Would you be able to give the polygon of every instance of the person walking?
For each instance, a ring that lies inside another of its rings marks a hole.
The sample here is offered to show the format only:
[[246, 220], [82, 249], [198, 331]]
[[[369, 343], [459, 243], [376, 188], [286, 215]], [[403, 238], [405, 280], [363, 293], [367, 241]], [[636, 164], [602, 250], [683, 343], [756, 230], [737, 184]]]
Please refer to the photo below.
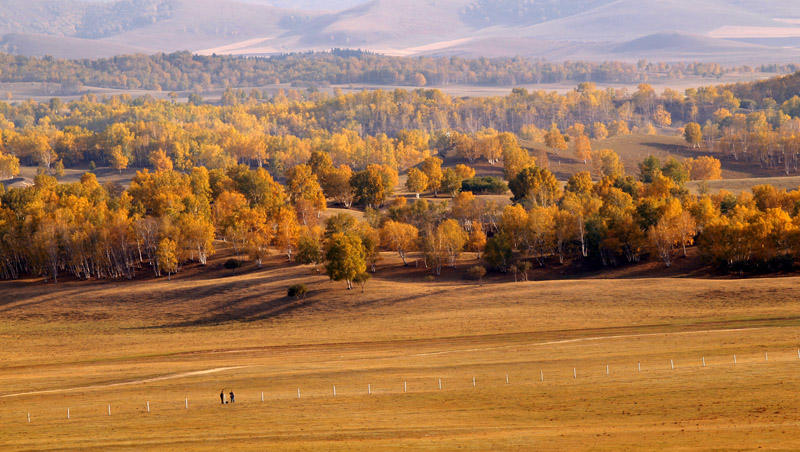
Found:
[[230, 399], [230, 403], [235, 403], [235, 396], [233, 391], [232, 390], [229, 394]]
[[221, 404], [225, 404], [225, 400], [224, 391], [223, 389], [220, 394]]

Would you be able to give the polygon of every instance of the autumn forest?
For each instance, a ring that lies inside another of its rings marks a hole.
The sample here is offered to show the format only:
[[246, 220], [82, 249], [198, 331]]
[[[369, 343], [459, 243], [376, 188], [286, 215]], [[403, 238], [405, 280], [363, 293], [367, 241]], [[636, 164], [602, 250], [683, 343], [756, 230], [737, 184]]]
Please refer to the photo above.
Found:
[[[710, 266], [738, 274], [791, 270], [800, 251], [800, 194], [760, 185], [745, 193], [711, 192], [705, 182], [722, 178], [721, 162], [734, 161], [786, 175], [797, 175], [800, 150], [800, 98], [792, 94], [797, 74], [755, 83], [661, 92], [644, 83], [635, 91], [603, 89], [588, 81], [566, 94], [515, 89], [505, 97], [475, 98], [453, 97], [435, 89], [325, 93], [314, 89], [281, 91], [271, 96], [257, 89], [227, 89], [220, 99], [205, 99], [194, 93], [188, 103], [142, 97], [86, 95], [72, 102], [0, 102], [0, 180], [17, 177], [21, 166], [39, 167], [33, 185], [0, 188], [0, 276], [9, 280], [32, 274], [54, 282], [64, 274], [77, 278], [131, 278], [142, 272], [169, 277], [191, 262], [204, 265], [222, 240], [236, 255], [225, 264], [233, 269], [250, 260], [259, 266], [268, 254], [281, 254], [289, 261], [312, 264], [349, 288], [366, 282], [383, 252], [394, 252], [408, 265], [411, 257], [438, 275], [444, 267], [455, 267], [462, 253], [476, 253], [485, 263], [468, 271], [478, 279], [486, 270], [526, 274], [531, 267], [580, 260], [602, 266], [634, 265], [644, 259], [657, 260], [668, 266], [694, 246]], [[630, 135], [678, 134], [699, 153], [695, 159], [641, 155], [637, 174], [627, 174], [617, 151], [603, 145], [608, 138]], [[93, 171], [99, 167], [139, 169], [127, 185], [99, 182]], [[552, 171], [552, 156], [575, 159], [585, 168], [560, 181]], [[70, 168], [87, 168], [79, 182], [62, 183], [58, 180]], [[692, 194], [684, 185], [689, 181], [701, 181], [701, 194]]]

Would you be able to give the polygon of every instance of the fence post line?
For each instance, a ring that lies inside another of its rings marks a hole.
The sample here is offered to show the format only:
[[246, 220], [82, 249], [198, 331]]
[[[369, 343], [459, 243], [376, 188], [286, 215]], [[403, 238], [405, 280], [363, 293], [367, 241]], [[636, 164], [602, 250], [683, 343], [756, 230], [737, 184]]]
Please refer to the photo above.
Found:
[[706, 364], [704, 356], [702, 359], [702, 363], [703, 367], [706, 367]]
[[609, 366], [608, 364], [606, 367], [606, 371], [608, 372], [606, 372], [607, 376], [610, 375]]
[[540, 370], [540, 377], [541, 381], [544, 381], [543, 375], [543, 371]]
[[300, 387], [299, 389], [298, 387], [297, 392], [298, 399], [300, 399]]
[[438, 380], [439, 388], [440, 391], [442, 388], [442, 380], [440, 377]]
[[333, 387], [333, 396], [336, 396], [336, 388], [334, 384]]
[[185, 409], [188, 409], [188, 398], [186, 398], [185, 401]]
[[670, 361], [671, 365], [671, 369], [674, 370], [674, 363], [672, 359]]
[[67, 412], [67, 418], [69, 421], [70, 417], [70, 410], [68, 407]]
[[768, 361], [768, 352], [765, 352], [765, 361]]
[[472, 377], [473, 387], [476, 387], [476, 381], [475, 376]]
[[149, 401], [147, 401], [147, 410], [148, 414], [150, 412], [150, 408]]
[[407, 392], [407, 381], [404, 381], [404, 392]]
[[371, 384], [368, 384], [368, 394], [371, 394]]
[[641, 372], [641, 363], [640, 361], [636, 364], [638, 364], [638, 372]]
[[264, 395], [262, 390], [261, 395], [261, 402], [264, 402]]
[[736, 354], [733, 355], [734, 359], [734, 364], [737, 364], [737, 361]]
[[109, 403], [108, 408], [108, 416], [111, 416], [111, 406]]
[[509, 377], [507, 373], [506, 376], [506, 384], [509, 384]]
[[28, 423], [31, 423], [30, 413], [27, 413], [27, 417]]

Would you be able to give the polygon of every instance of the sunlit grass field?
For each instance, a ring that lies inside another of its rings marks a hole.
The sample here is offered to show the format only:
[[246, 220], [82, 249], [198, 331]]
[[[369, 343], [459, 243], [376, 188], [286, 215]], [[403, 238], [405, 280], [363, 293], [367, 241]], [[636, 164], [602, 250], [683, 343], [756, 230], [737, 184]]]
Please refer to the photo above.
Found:
[[[795, 277], [750, 280], [674, 278], [585, 279], [515, 283], [506, 275], [491, 275], [482, 287], [461, 278], [462, 269], [449, 270], [433, 283], [424, 282], [424, 268], [404, 267], [389, 255], [365, 290], [345, 291], [344, 284], [320, 280], [305, 266], [287, 266], [276, 256], [265, 268], [233, 276], [223, 269], [189, 269], [170, 281], [145, 278], [122, 282], [67, 282], [49, 286], [33, 281], [0, 283], [0, 389], [0, 450], [385, 450], [797, 450], [800, 446], [800, 358], [800, 308]], [[286, 286], [298, 282], [307, 282], [312, 292], [302, 301], [285, 297]], [[220, 405], [219, 391], [235, 391], [236, 404]]]

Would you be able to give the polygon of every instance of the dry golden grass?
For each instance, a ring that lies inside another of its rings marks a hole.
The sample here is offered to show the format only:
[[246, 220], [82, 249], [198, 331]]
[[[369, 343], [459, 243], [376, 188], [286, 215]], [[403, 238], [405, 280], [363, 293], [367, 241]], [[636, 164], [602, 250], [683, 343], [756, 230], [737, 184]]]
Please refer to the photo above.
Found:
[[[451, 270], [433, 283], [423, 282], [423, 269], [404, 269], [389, 255], [364, 293], [344, 290], [342, 283], [318, 282], [306, 267], [285, 267], [277, 256], [264, 269], [230, 277], [224, 270], [186, 271], [172, 281], [143, 279], [127, 282], [67, 282], [58, 286], [29, 281], [0, 283], [0, 345], [0, 450], [353, 450], [758, 450], [796, 450], [800, 445], [800, 399], [796, 398], [800, 304], [796, 296], [797, 277], [744, 280], [675, 278], [595, 279], [518, 283], [493, 274], [482, 288]], [[305, 301], [285, 298], [285, 287], [303, 280], [313, 289]], [[237, 405], [219, 406], [221, 389], [236, 391]]]
[[[612, 149], [619, 155], [627, 174], [638, 176], [639, 172], [638, 164], [651, 155], [657, 156], [663, 163], [671, 157], [681, 160], [689, 157], [694, 158], [710, 155], [705, 149], [694, 149], [687, 145], [683, 137], [675, 135], [628, 135], [599, 140], [592, 140], [592, 149]], [[573, 174], [580, 171], [594, 171], [591, 161], [586, 164], [576, 159], [572, 149], [557, 153], [543, 145], [522, 141], [523, 145], [538, 152], [547, 152], [550, 168], [559, 180], [566, 180]], [[783, 175], [779, 169], [765, 169], [751, 162], [742, 160], [736, 161], [729, 159], [722, 159], [722, 174], [724, 179], [771, 178]]]
[[[800, 176], [788, 176], [784, 177], [766, 177], [754, 178], [726, 179], [706, 182], [708, 192], [713, 193], [724, 190], [737, 194], [743, 191], [749, 192], [754, 186], [768, 184], [773, 186], [780, 190], [797, 190], [800, 185]], [[701, 192], [702, 182], [698, 181], [689, 181], [685, 186], [692, 192], [698, 194]]]

